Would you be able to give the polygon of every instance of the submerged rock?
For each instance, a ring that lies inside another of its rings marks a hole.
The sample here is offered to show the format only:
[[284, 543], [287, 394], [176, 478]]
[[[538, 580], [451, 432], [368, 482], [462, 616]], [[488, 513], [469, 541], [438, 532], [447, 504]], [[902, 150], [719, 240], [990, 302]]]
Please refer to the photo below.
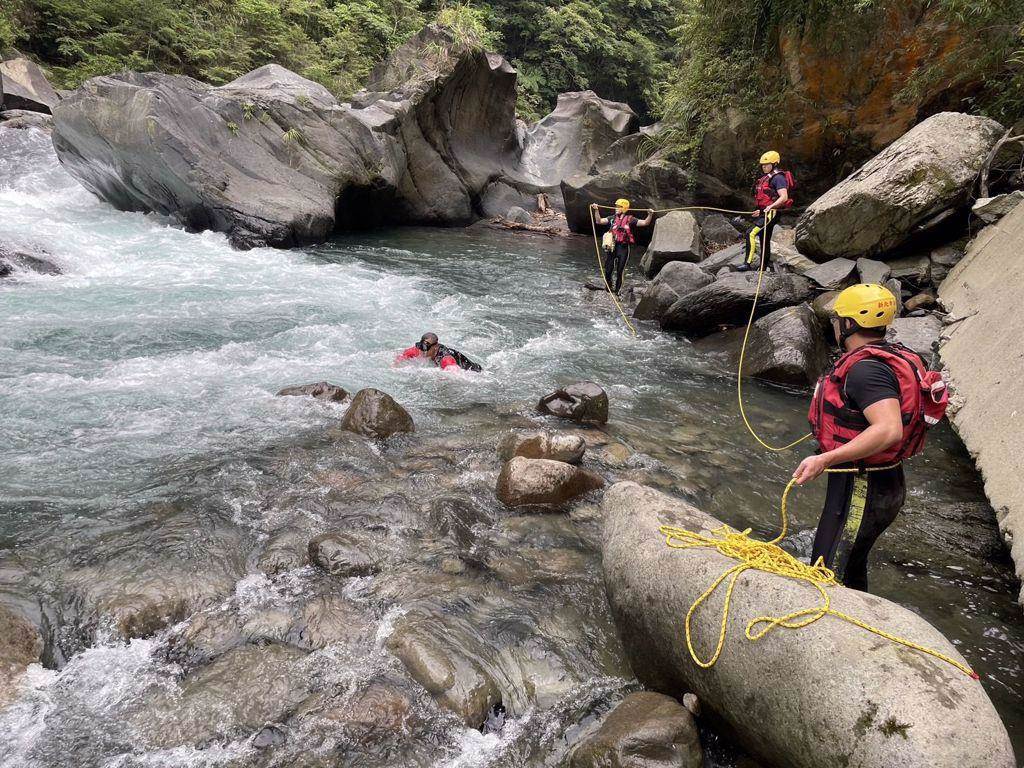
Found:
[[513, 432], [503, 437], [498, 447], [498, 457], [506, 462], [516, 456], [534, 459], [546, 459], [574, 464], [579, 464], [586, 450], [586, 444], [582, 436], [578, 435], [546, 432], [517, 433]]
[[539, 412], [572, 420], [578, 423], [598, 425], [607, 423], [609, 415], [609, 402], [606, 392], [594, 382], [579, 382], [558, 390], [541, 398], [538, 405]]
[[702, 768], [703, 754], [699, 733], [692, 714], [674, 699], [657, 693], [643, 691], [628, 695], [607, 716], [596, 732], [589, 736], [574, 749], [568, 761], [568, 768]]
[[[702, 336], [713, 332], [723, 325], [740, 325], [745, 323], [753, 303], [758, 282], [757, 273], [736, 273], [724, 275], [714, 282], [682, 297], [669, 308], [661, 320], [662, 328], [681, 332], [690, 336]], [[810, 281], [799, 275], [763, 274], [757, 306], [757, 316], [761, 317], [782, 307], [798, 304], [811, 298], [814, 292]]]
[[379, 390], [368, 388], [359, 391], [354, 397], [341, 423], [343, 429], [368, 437], [383, 439], [398, 433], [406, 433], [415, 431], [413, 419], [406, 410], [389, 395]]
[[15, 58], [4, 61], [0, 59], [0, 78], [3, 84], [0, 90], [3, 110], [24, 110], [34, 112], [50, 113], [60, 100], [60, 97], [50, 84], [40, 67], [26, 58]]
[[0, 244], [0, 278], [15, 276], [18, 271], [27, 271], [47, 275], [56, 275], [61, 274], [61, 270], [53, 261], [49, 253], [42, 249], [34, 248], [32, 253], [20, 248], [12, 248]]
[[652, 320], [659, 320], [674, 302], [693, 291], [712, 283], [714, 278], [698, 265], [681, 261], [674, 261], [665, 265], [645, 291], [633, 313], [637, 319]]
[[332, 575], [346, 577], [372, 575], [380, 570], [380, 557], [377, 551], [378, 547], [374, 541], [365, 535], [354, 532], [337, 533], [329, 532], [316, 537], [308, 543], [309, 560]]
[[[724, 719], [749, 751], [773, 765], [813, 768], [842, 759], [852, 765], [916, 768], [1012, 768], [1015, 764], [1008, 735], [982, 685], [951, 666], [888, 641], [830, 616], [796, 631], [777, 627], [756, 643], [747, 639], [742, 629], [750, 618], [783, 614], [819, 603], [805, 584], [751, 569], [741, 574], [732, 593], [731, 616], [722, 652], [715, 666], [702, 670], [691, 659], [681, 628], [692, 603], [735, 561], [710, 548], [679, 550], [667, 547], [660, 526], [669, 525], [707, 532], [723, 524], [686, 503], [627, 481], [605, 492], [602, 561], [611, 606], [638, 678], [651, 689], [671, 695], [695, 692], [704, 708]], [[963, 661], [955, 647], [921, 617], [885, 599], [837, 586], [829, 589], [833, 608]], [[719, 633], [721, 601], [711, 600], [712, 606], [694, 615], [694, 643], [702, 657], [709, 657]], [[822, 664], [821, 649], [827, 648], [828, 664]]]
[[819, 261], [840, 257], [871, 256], [889, 251], [906, 241], [917, 227], [943, 211], [966, 204], [976, 178], [990, 151], [1003, 132], [1002, 127], [992, 119], [946, 111], [924, 120], [843, 181], [812, 203], [797, 223], [797, 245], [800, 251]]
[[598, 475], [563, 462], [516, 457], [505, 463], [497, 481], [496, 492], [498, 499], [509, 507], [534, 506], [559, 507], [590, 491], [603, 487], [604, 481]]
[[653, 278], [669, 263], [678, 261], [696, 263], [704, 259], [704, 249], [701, 237], [701, 229], [694, 214], [689, 211], [672, 211], [658, 218], [655, 222], [651, 241], [641, 261], [641, 267], [648, 278]]
[[37, 628], [25, 618], [4, 605], [0, 603], [0, 710], [14, 699], [18, 681], [24, 673], [28, 665], [39, 661], [43, 650], [43, 641]]
[[333, 402], [342, 402], [348, 398], [348, 392], [340, 386], [324, 381], [309, 384], [292, 386], [281, 389], [276, 396], [307, 396]]

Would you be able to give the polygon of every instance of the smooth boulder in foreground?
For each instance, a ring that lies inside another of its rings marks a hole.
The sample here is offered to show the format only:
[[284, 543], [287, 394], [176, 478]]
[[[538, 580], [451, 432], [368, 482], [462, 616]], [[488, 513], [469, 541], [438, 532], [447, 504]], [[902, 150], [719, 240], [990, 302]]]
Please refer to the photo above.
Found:
[[[818, 604], [817, 593], [805, 584], [753, 570], [740, 575], [733, 593], [727, 638], [719, 661], [709, 669], [700, 669], [690, 657], [684, 637], [684, 618], [692, 603], [735, 561], [710, 549], [677, 550], [667, 547], [659, 526], [672, 525], [695, 531], [711, 531], [723, 523], [686, 503], [629, 481], [615, 485], [604, 494], [602, 560], [610, 605], [635, 673], [647, 687], [671, 695], [695, 692], [704, 707], [724, 719], [749, 751], [769, 765], [791, 768], [820, 768], [835, 765], [913, 768], [1012, 768], [1016, 765], [1007, 732], [981, 684], [951, 666], [829, 616], [799, 630], [775, 629], [754, 643], [743, 634], [748, 620], [765, 615], [781, 615]], [[840, 587], [830, 588], [833, 608], [962, 661], [955, 647], [923, 618], [886, 599]], [[712, 654], [722, 618], [720, 597], [694, 616], [694, 642], [703, 658]]]
[[498, 456], [506, 462], [517, 456], [528, 458], [553, 460], [573, 464], [579, 464], [586, 450], [585, 438], [577, 434], [566, 434], [538, 431], [525, 433], [511, 432], [503, 437], [498, 446]]

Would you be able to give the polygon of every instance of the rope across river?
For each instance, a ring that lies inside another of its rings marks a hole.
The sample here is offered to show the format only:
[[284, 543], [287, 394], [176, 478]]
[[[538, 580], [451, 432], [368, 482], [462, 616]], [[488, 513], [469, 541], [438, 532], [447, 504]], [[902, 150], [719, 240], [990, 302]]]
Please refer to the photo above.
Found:
[[[753, 618], [746, 624], [745, 635], [749, 641], [758, 641], [775, 628], [802, 629], [827, 616], [832, 616], [894, 643], [930, 656], [948, 664], [975, 680], [980, 678], [971, 668], [948, 655], [905, 638], [900, 637], [833, 608], [829, 588], [839, 585], [834, 572], [821, 562], [808, 565], [778, 546], [788, 531], [788, 498], [797, 480], [791, 479], [785, 487], [780, 503], [781, 531], [774, 539], [765, 542], [751, 537], [751, 528], [738, 532], [725, 524], [708, 535], [672, 526], [661, 526], [660, 531], [669, 547], [675, 549], [709, 548], [739, 562], [718, 576], [690, 606], [685, 619], [685, 638], [691, 658], [701, 668], [710, 668], [718, 661], [725, 643], [732, 597], [740, 576], [750, 569], [806, 583], [816, 590], [820, 599], [819, 605], [796, 610], [781, 616], [762, 615]], [[737, 403], [744, 425], [757, 442], [765, 449], [774, 452], [784, 452], [813, 437], [810, 432], [787, 444], [776, 446], [767, 442], [756, 433], [745, 412], [742, 393], [743, 368], [751, 330], [755, 318], [765, 270], [765, 234], [763, 229], [756, 287], [741, 346], [737, 374]], [[718, 637], [714, 653], [707, 661], [700, 658], [693, 644], [692, 621], [697, 611], [728, 579]], [[638, 334], [611, 288], [601, 261], [601, 252], [594, 215], [590, 214], [596, 256], [606, 289], [621, 317], [634, 337]], [[744, 215], [750, 212], [703, 206], [681, 206], [662, 209], [626, 209], [630, 211], [661, 213], [700, 210]], [[825, 473], [858, 473], [861, 469], [826, 469]], [[868, 472], [895, 468], [898, 463], [884, 467], [868, 468]], [[615, 210], [614, 206], [596, 205], [596, 209]]]

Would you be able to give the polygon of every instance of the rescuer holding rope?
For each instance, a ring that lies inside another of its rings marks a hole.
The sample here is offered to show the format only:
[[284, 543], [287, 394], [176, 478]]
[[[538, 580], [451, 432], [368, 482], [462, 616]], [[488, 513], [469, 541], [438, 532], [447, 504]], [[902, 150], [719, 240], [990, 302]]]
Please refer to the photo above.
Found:
[[804, 459], [793, 474], [797, 483], [801, 485], [830, 470], [825, 503], [814, 540], [811, 564], [821, 558], [845, 586], [866, 592], [868, 555], [873, 545], [900, 512], [906, 496], [905, 478], [901, 462], [923, 450], [926, 429], [941, 420], [949, 397], [940, 374], [927, 369], [921, 357], [901, 344], [886, 341], [886, 330], [895, 317], [897, 304], [894, 294], [881, 285], [859, 284], [843, 290], [835, 300], [832, 323], [837, 343], [845, 353], [817, 383], [809, 412], [812, 433], [819, 443], [820, 452]]
[[621, 287], [624, 270], [629, 257], [630, 246], [635, 243], [634, 228], [650, 226], [654, 216], [653, 210], [649, 210], [646, 218], [641, 220], [629, 213], [630, 204], [628, 200], [621, 198], [615, 201], [615, 214], [610, 217], [600, 217], [597, 204], [591, 204], [592, 216], [598, 225], [611, 225], [610, 231], [613, 237], [613, 243], [611, 249], [606, 249], [604, 267], [604, 278], [611, 291], [617, 295]]
[[763, 266], [767, 269], [770, 264], [771, 254], [771, 240], [778, 212], [793, 205], [792, 191], [795, 186], [792, 173], [778, 169], [781, 157], [777, 151], [772, 150], [764, 153], [760, 159], [762, 175], [754, 185], [754, 197], [757, 208], [751, 214], [754, 219], [754, 224], [748, 234], [747, 252], [745, 262], [740, 266], [738, 271], [746, 271], [758, 268], [761, 263], [761, 252], [763, 248]]

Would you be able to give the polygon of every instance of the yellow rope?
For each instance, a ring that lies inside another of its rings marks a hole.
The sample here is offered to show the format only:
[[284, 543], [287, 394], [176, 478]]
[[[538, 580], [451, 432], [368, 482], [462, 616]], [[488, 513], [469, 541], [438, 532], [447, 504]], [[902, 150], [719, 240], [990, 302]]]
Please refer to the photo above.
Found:
[[[797, 610], [781, 616], [757, 616], [746, 624], [745, 635], [749, 641], [759, 640], [774, 628], [799, 629], [810, 625], [825, 616], [830, 615], [895, 643], [930, 656], [949, 664], [975, 680], [980, 678], [972, 669], [948, 655], [885, 631], [831, 607], [831, 598], [827, 588], [838, 584], [834, 572], [825, 566], [821, 558], [813, 565], [806, 565], [778, 546], [788, 530], [787, 503], [789, 494], [795, 483], [794, 479], [787, 484], [781, 500], [782, 527], [778, 536], [767, 542], [750, 538], [751, 528], [741, 532], [724, 525], [707, 535], [672, 526], [661, 526], [660, 531], [666, 538], [667, 546], [676, 549], [711, 548], [738, 562], [715, 579], [707, 589], [693, 602], [685, 617], [685, 637], [691, 658], [701, 668], [709, 668], [717, 662], [724, 646], [732, 597], [738, 578], [746, 570], [756, 570], [808, 583], [816, 589], [822, 601], [818, 606]], [[692, 620], [699, 608], [728, 578], [728, 584], [725, 595], [718, 640], [713, 654], [706, 662], [697, 655], [692, 636]], [[828, 469], [832, 473], [857, 472], [857, 469]], [[890, 469], [897, 465], [874, 468], [873, 470]], [[754, 629], [764, 623], [764, 628]]]

